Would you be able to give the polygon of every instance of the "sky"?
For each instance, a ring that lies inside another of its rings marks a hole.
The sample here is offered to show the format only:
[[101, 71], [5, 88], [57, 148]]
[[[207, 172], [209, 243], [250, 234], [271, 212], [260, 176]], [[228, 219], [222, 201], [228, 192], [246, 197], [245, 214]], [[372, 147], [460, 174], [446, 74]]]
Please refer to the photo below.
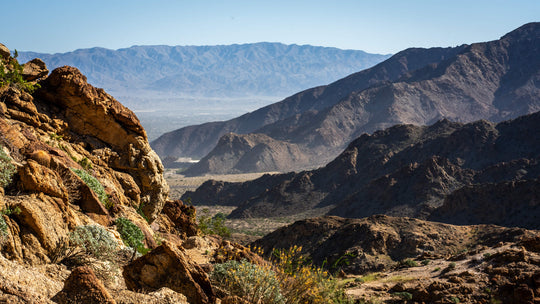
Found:
[[534, 0], [428, 0], [322, 0], [223, 1], [209, 0], [94, 0], [90, 1], [68, 0], [4, 0], [1, 6], [3, 13], [0, 31], [0, 42], [12, 50], [41, 52], [48, 53], [67, 52], [82, 48], [101, 47], [112, 49], [126, 48], [135, 45], [220, 45], [262, 42], [279, 42], [287, 44], [304, 44], [360, 50], [372, 53], [389, 54], [411, 47], [446, 47], [498, 39], [508, 32], [528, 22], [540, 21], [540, 0]]

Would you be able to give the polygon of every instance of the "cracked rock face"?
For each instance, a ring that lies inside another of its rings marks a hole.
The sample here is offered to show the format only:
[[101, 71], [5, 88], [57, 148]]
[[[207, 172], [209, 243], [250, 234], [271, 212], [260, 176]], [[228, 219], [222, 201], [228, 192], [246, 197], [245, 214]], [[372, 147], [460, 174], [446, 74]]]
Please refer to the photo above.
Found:
[[132, 111], [125, 107], [104, 91], [88, 84], [85, 77], [76, 68], [65, 66], [54, 70], [51, 74], [43, 83], [43, 89], [38, 92], [39, 97], [62, 110], [59, 114], [69, 127], [69, 131], [76, 134], [88, 142], [92, 151], [112, 169], [129, 174], [137, 185], [140, 191], [140, 203], [145, 214], [150, 220], [154, 220], [163, 206], [168, 195], [169, 188], [163, 176], [163, 167], [159, 158], [149, 145], [146, 134], [138, 119]]

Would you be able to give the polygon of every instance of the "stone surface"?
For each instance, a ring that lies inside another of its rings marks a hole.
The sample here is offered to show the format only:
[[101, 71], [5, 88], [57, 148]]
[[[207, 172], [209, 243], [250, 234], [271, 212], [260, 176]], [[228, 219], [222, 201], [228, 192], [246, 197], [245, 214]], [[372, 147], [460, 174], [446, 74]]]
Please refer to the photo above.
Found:
[[23, 70], [22, 74], [24, 79], [27, 81], [34, 81], [39, 79], [47, 75], [49, 72], [44, 61], [38, 58], [36, 58], [24, 64], [23, 65]]
[[185, 295], [189, 302], [194, 304], [209, 303], [213, 303], [215, 299], [215, 295], [207, 275], [199, 266], [188, 259], [182, 249], [166, 241], [160, 246], [124, 267], [123, 274], [128, 289], [132, 290], [155, 291], [162, 287], [166, 287]]
[[103, 284], [96, 276], [91, 268], [86, 266], [82, 266], [74, 269], [66, 280], [62, 290], [51, 299], [58, 303], [81, 303], [96, 304], [100, 303], [115, 304], [116, 302], [107, 290]]
[[[169, 220], [173, 223], [175, 229], [174, 233], [184, 238], [194, 236], [198, 234], [198, 225], [196, 219], [196, 212], [195, 207], [185, 205], [181, 200], [177, 200], [173, 201], [167, 201], [162, 211], [163, 215], [167, 216]], [[169, 229], [165, 232], [171, 233], [173, 231]]]
[[63, 67], [54, 70], [43, 83], [43, 89], [38, 91], [38, 96], [50, 103], [66, 109], [62, 114], [62, 117], [70, 127], [70, 131], [92, 139], [93, 150], [98, 150], [100, 159], [106, 162], [110, 168], [129, 173], [140, 188], [140, 203], [145, 214], [151, 220], [155, 219], [163, 206], [168, 194], [168, 186], [162, 175], [163, 167], [158, 156], [150, 147], [144, 130], [134, 113], [125, 107], [101, 89], [97, 89], [88, 84], [85, 77], [76, 68], [68, 67]]
[[0, 57], [5, 58], [9, 58], [11, 55], [10, 51], [5, 45], [0, 43]]

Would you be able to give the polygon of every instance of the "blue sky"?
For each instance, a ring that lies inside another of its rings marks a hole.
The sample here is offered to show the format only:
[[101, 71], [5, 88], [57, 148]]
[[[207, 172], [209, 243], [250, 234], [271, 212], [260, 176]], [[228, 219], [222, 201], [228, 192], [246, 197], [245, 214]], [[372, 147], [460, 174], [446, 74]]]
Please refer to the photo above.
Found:
[[362, 50], [374, 53], [394, 53], [409, 47], [455, 46], [459, 44], [493, 40], [526, 23], [540, 20], [540, 0], [491, 0], [487, 1], [439, 0], [374, 0], [370, 1], [334, 0], [299, 0], [245, 1], [175, 0], [96, 0], [90, 1], [68, 0], [11, 0], [2, 2], [2, 25], [0, 29], [0, 42], [13, 50], [45, 52], [50, 53], [71, 51], [79, 48], [100, 47], [115, 49], [138, 45], [210, 45], [259, 42], [263, 41], [315, 45]]

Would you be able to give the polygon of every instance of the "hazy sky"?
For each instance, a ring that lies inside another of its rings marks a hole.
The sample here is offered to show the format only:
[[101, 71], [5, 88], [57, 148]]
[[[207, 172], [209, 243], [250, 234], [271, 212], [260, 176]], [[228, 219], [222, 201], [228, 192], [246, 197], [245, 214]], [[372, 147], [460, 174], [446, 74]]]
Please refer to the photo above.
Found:
[[356, 49], [376, 53], [394, 53], [409, 47], [455, 46], [459, 44], [493, 40], [526, 23], [540, 20], [540, 0], [443, 0], [374, 0], [370, 1], [350, 0], [311, 0], [307, 1], [283, 0], [251, 1], [159, 0], [94, 0], [90, 1], [68, 0], [6, 0], [1, 3], [2, 21], [0, 28], [0, 42], [12, 49], [52, 53], [69, 51], [96, 46], [115, 49], [138, 45], [210, 45], [259, 42], [263, 41], [328, 46], [346, 49]]

